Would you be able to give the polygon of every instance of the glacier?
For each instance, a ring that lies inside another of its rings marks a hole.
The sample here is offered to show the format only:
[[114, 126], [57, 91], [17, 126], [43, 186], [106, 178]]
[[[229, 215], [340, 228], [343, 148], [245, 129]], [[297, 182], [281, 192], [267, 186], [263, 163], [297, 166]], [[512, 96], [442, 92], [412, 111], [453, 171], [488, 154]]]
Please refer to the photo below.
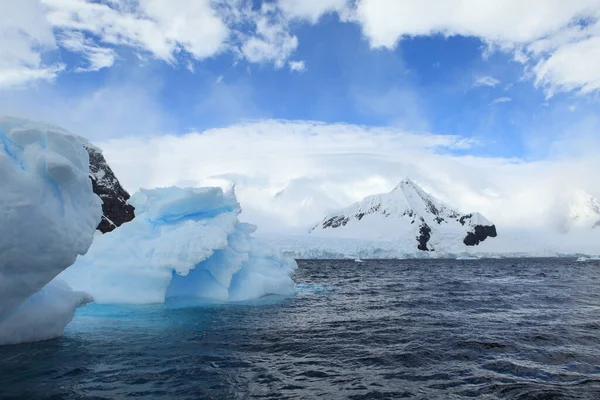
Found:
[[101, 218], [101, 199], [94, 194], [89, 176], [89, 158], [80, 138], [59, 128], [20, 119], [4, 117], [0, 119], [0, 180], [2, 187], [0, 194], [0, 344], [7, 344], [48, 339], [59, 335], [72, 318], [76, 308], [92, 300], [88, 294], [72, 291], [65, 283], [58, 281], [49, 284], [61, 271], [73, 264], [77, 256], [85, 254], [92, 242], [96, 228]]
[[242, 212], [233, 189], [225, 193], [221, 188], [170, 188], [143, 189], [134, 194], [129, 201], [136, 209], [136, 217], [113, 231], [97, 236], [87, 254], [58, 276], [73, 288], [90, 293], [98, 304], [142, 304], [163, 303], [173, 299], [194, 298], [217, 301], [244, 301], [267, 295], [292, 295], [296, 289], [291, 276], [296, 267], [295, 261], [282, 255], [279, 251], [258, 241], [251, 236], [256, 229], [254, 225], [239, 222], [238, 215]]

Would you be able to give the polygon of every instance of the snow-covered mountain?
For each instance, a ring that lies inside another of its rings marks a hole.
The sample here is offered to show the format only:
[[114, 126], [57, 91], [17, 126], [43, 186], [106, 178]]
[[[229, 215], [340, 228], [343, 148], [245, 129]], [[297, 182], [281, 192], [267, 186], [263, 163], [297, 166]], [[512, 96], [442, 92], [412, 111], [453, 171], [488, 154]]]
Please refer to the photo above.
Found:
[[103, 233], [109, 232], [124, 223], [130, 221], [135, 217], [134, 208], [128, 201], [130, 197], [129, 193], [123, 188], [105, 159], [100, 149], [97, 148], [82, 138], [82, 142], [89, 155], [90, 167], [90, 177], [92, 181], [93, 190], [103, 201], [102, 209], [103, 213], [102, 220], [98, 226], [97, 229]]
[[311, 236], [367, 240], [393, 240], [408, 251], [411, 249], [425, 251], [454, 251], [465, 246], [475, 246], [488, 238], [497, 236], [495, 225], [478, 213], [463, 214], [453, 209], [425, 192], [413, 180], [405, 179], [395, 189], [388, 193], [369, 196], [362, 200], [326, 217], [309, 231]]

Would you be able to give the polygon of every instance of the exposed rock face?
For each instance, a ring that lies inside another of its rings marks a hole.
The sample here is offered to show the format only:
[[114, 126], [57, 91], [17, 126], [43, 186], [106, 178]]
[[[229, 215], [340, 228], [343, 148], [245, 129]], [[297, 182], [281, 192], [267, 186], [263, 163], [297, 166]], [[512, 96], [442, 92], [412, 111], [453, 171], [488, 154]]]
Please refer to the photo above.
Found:
[[94, 146], [85, 145], [89, 155], [90, 163], [90, 177], [92, 181], [93, 190], [102, 200], [103, 217], [97, 229], [103, 233], [110, 232], [122, 224], [130, 221], [134, 219], [135, 215], [133, 206], [126, 202], [131, 196], [121, 185], [99, 149], [92, 147]]
[[415, 248], [421, 251], [454, 250], [462, 246], [476, 246], [488, 238], [497, 236], [496, 227], [479, 213], [462, 214], [425, 192], [413, 181], [405, 179], [394, 190], [388, 193], [370, 196], [338, 212], [331, 214], [310, 230], [312, 234], [322, 236], [374, 240], [399, 240], [406, 249]]
[[418, 244], [417, 248], [422, 251], [429, 251], [427, 244], [431, 237], [431, 228], [423, 221], [422, 225], [420, 227], [419, 231], [419, 235], [417, 238]]
[[472, 246], [479, 245], [479, 243], [484, 241], [487, 237], [496, 237], [497, 235], [496, 229], [495, 225], [488, 226], [482, 225], [476, 225], [473, 232], [468, 232], [466, 237], [464, 238], [463, 243], [468, 246]]

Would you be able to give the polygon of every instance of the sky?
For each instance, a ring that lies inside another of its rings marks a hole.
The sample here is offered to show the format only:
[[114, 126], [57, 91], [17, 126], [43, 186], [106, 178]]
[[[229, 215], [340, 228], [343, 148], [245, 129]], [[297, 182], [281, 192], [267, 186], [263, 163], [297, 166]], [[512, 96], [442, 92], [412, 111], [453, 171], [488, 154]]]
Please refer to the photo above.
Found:
[[600, 158], [600, 0], [499, 0], [493, 1], [459, 0], [278, 0], [274, 1], [224, 0], [0, 0], [0, 113], [54, 123], [91, 140], [100, 147], [125, 187], [132, 193], [140, 187], [218, 185], [226, 188], [234, 184], [244, 211], [243, 217], [267, 230], [301, 230], [323, 218], [326, 213], [372, 194], [391, 190], [402, 178], [410, 177], [439, 198], [462, 211], [480, 211], [502, 227], [563, 226], [575, 197], [583, 191], [600, 198]]

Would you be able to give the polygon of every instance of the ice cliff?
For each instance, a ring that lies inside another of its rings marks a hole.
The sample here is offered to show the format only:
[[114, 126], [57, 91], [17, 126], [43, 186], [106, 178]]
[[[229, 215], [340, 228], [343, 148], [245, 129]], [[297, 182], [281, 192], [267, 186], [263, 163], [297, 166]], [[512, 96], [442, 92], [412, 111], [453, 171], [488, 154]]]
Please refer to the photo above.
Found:
[[93, 192], [89, 174], [89, 157], [79, 138], [55, 127], [41, 125], [20, 119], [2, 118], [0, 124], [0, 344], [14, 343], [47, 339], [60, 335], [77, 307], [92, 300], [88, 293], [74, 292], [62, 282], [48, 283], [63, 270], [72, 264], [78, 255], [85, 254], [91, 244], [97, 226], [101, 218], [101, 201]]
[[[251, 237], [256, 227], [238, 221], [241, 209], [232, 190], [226, 193], [218, 188], [163, 188], [139, 191], [131, 198], [121, 186], [99, 150], [84, 139], [60, 128], [14, 118], [1, 118], [0, 123], [0, 299], [0, 345], [43, 340], [59, 336], [73, 317], [76, 308], [94, 300], [101, 303], [162, 303], [170, 299], [200, 298], [221, 301], [249, 300], [270, 294], [293, 295], [295, 288], [291, 276], [296, 266], [295, 262]], [[107, 233], [95, 235], [96, 229]]]

